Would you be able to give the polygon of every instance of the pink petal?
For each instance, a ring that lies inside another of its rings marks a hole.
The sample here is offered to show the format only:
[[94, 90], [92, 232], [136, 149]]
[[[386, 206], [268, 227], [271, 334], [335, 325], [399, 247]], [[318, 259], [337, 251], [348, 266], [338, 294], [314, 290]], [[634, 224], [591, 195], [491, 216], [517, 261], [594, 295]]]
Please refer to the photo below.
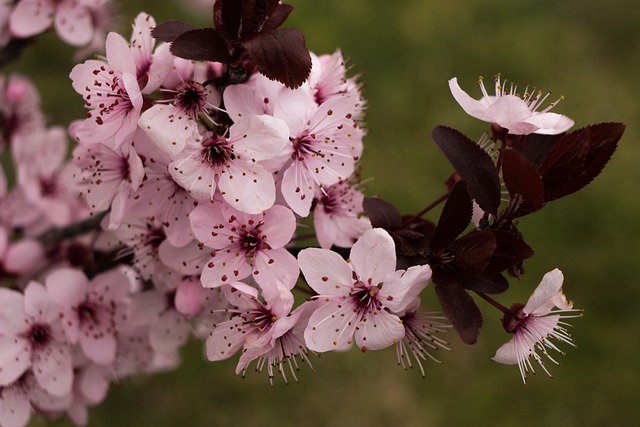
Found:
[[290, 131], [290, 136], [295, 138], [302, 136], [309, 126], [309, 121], [318, 108], [312, 95], [308, 92], [304, 90], [291, 90], [283, 87], [278, 94], [276, 106], [274, 110], [274, 116], [285, 121]]
[[296, 220], [294, 215], [290, 209], [280, 205], [275, 205], [264, 213], [263, 218], [265, 224], [261, 227], [261, 231], [271, 248], [281, 248], [288, 244], [293, 236], [296, 228]]
[[294, 212], [302, 217], [308, 216], [309, 214], [315, 191], [317, 184], [309, 175], [309, 173], [305, 167], [303, 161], [295, 161], [285, 170], [282, 180], [281, 190], [284, 198], [287, 204]]
[[253, 164], [243, 161], [238, 160], [229, 163], [227, 168], [220, 174], [218, 184], [223, 197], [232, 207], [246, 213], [253, 214], [259, 214], [273, 206], [275, 199], [275, 183], [272, 174], [258, 164]]
[[10, 20], [10, 27], [11, 31], [16, 37], [23, 38], [30, 37], [43, 32], [53, 23], [55, 2], [51, 0], [24, 0], [17, 3], [12, 13]]
[[387, 277], [379, 294], [379, 298], [383, 301], [383, 305], [388, 308], [394, 313], [398, 313], [404, 310], [417, 298], [420, 293], [428, 284], [431, 278], [431, 269], [429, 265], [411, 266], [407, 271], [400, 270]]
[[9, 385], [16, 381], [31, 365], [31, 347], [26, 339], [20, 337], [8, 336], [0, 336], [0, 368], [0, 387]]
[[490, 103], [476, 100], [472, 98], [465, 92], [461, 89], [455, 77], [448, 81], [450, 89], [453, 96], [466, 113], [480, 120], [491, 122], [491, 118], [486, 115], [486, 109]]
[[146, 84], [142, 91], [145, 94], [150, 94], [159, 89], [162, 84], [172, 71], [174, 62], [174, 58], [169, 49], [171, 44], [163, 43], [155, 49], [155, 53], [153, 55], [151, 65], [147, 73], [148, 79]]
[[236, 281], [241, 280], [251, 275], [252, 269], [243, 255], [238, 255], [235, 250], [218, 250], [215, 255], [203, 269], [201, 276], [201, 282], [203, 286], [211, 288], [220, 286], [224, 284], [229, 284]]
[[295, 286], [299, 273], [298, 265], [294, 256], [284, 247], [279, 249], [273, 249], [265, 251], [261, 251], [256, 254], [253, 272], [253, 276], [257, 283], [263, 288], [271, 285], [276, 281], [281, 281], [287, 289], [291, 289]]
[[206, 341], [207, 358], [211, 361], [215, 361], [224, 360], [230, 357], [238, 351], [243, 345], [245, 341], [246, 335], [242, 333], [243, 319], [238, 316], [228, 321], [217, 324], [213, 332]]
[[553, 135], [562, 133], [566, 131], [574, 125], [574, 121], [566, 116], [554, 113], [548, 112], [546, 113], [536, 114], [526, 120], [526, 122], [534, 125], [538, 128], [534, 132], [538, 134], [542, 134]]
[[58, 318], [61, 309], [52, 300], [45, 287], [38, 282], [32, 281], [26, 286], [24, 293], [24, 301], [25, 313], [40, 322], [51, 323]]
[[357, 346], [364, 351], [369, 350], [377, 350], [385, 348], [394, 344], [403, 338], [405, 333], [404, 327], [399, 317], [384, 310], [370, 312], [359, 322], [355, 332], [355, 338]]
[[79, 373], [79, 386], [80, 390], [89, 403], [94, 404], [102, 402], [105, 398], [109, 388], [109, 380], [107, 370], [103, 367], [94, 364], [90, 364]]
[[61, 268], [49, 274], [45, 281], [46, 287], [49, 295], [53, 301], [63, 307], [76, 307], [85, 299], [89, 284], [88, 280], [84, 273], [78, 270], [69, 268]]
[[543, 315], [548, 313], [554, 306], [553, 298], [561, 291], [564, 278], [562, 272], [557, 268], [544, 275], [540, 283], [528, 300], [523, 310], [524, 313], [529, 314]]
[[357, 323], [357, 314], [354, 310], [354, 306], [347, 302], [333, 302], [324, 302], [315, 310], [311, 316], [307, 327], [304, 333], [304, 338], [307, 345], [310, 350], [321, 352], [345, 348], [353, 343], [353, 336]]
[[57, 32], [61, 39], [73, 46], [82, 46], [87, 44], [93, 39], [94, 33], [93, 19], [87, 8], [82, 5], [76, 0], [65, 0], [58, 2], [55, 17], [54, 24]]
[[230, 136], [229, 140], [233, 143], [235, 152], [241, 154], [246, 162], [259, 161], [269, 159], [278, 154], [289, 142], [289, 129], [284, 121], [268, 115], [256, 115], [246, 117], [237, 121], [230, 129]]
[[201, 161], [199, 151], [194, 151], [186, 157], [175, 161], [169, 164], [169, 172], [175, 181], [188, 192], [190, 196], [198, 200], [214, 200], [214, 194], [217, 187], [214, 172], [208, 163]]
[[347, 262], [339, 255], [335, 252], [324, 249], [312, 248], [308, 248], [301, 251], [298, 256], [298, 263], [307, 282], [319, 295], [349, 295], [353, 284], [352, 275], [352, 271]]
[[7, 250], [4, 265], [5, 270], [19, 274], [24, 274], [35, 271], [35, 269], [42, 265], [45, 260], [45, 256], [44, 249], [41, 244], [36, 239], [25, 238], [11, 245]]
[[190, 335], [191, 327], [190, 323], [181, 314], [174, 310], [167, 310], [151, 325], [149, 333], [150, 342], [153, 349], [161, 353], [169, 353], [177, 351], [188, 339]]
[[106, 54], [107, 62], [115, 69], [123, 74], [129, 74], [135, 77], [137, 73], [134, 59], [128, 43], [122, 36], [115, 32], [111, 32], [107, 35], [106, 44]]
[[33, 370], [37, 383], [49, 393], [55, 396], [65, 396], [71, 392], [74, 379], [71, 353], [69, 347], [63, 344], [53, 343], [44, 348], [33, 352]]
[[18, 334], [25, 331], [28, 323], [24, 307], [24, 295], [17, 291], [11, 290], [7, 288], [0, 288], [0, 335], [9, 335]]
[[17, 386], [3, 388], [0, 397], [0, 417], [3, 427], [25, 427], [29, 421], [32, 410], [29, 398], [22, 389], [22, 388], [16, 385]]
[[90, 332], [83, 331], [84, 333], [80, 338], [81, 347], [85, 355], [94, 362], [101, 365], [108, 365], [114, 362], [116, 354], [116, 348], [117, 344], [116, 339], [112, 332], [108, 332], [108, 325], [101, 325]]
[[205, 291], [199, 281], [192, 279], [184, 279], [178, 286], [176, 291], [175, 302], [176, 310], [186, 316], [190, 317], [194, 316], [201, 311], [206, 297]]
[[184, 275], [198, 275], [211, 258], [209, 250], [198, 245], [194, 242], [188, 244], [182, 247], [177, 247], [173, 245], [166, 239], [159, 245], [159, 256], [161, 261], [166, 265]]
[[188, 140], [199, 139], [197, 123], [187, 115], [182, 113], [175, 107], [171, 105], [156, 104], [142, 114], [139, 121], [139, 125], [146, 133], [156, 146], [168, 154], [173, 160], [184, 148]]
[[387, 275], [396, 271], [396, 264], [395, 245], [393, 240], [387, 232], [379, 228], [375, 228], [364, 233], [352, 247], [350, 255], [353, 270], [357, 273], [361, 280], [373, 285], [383, 282]]

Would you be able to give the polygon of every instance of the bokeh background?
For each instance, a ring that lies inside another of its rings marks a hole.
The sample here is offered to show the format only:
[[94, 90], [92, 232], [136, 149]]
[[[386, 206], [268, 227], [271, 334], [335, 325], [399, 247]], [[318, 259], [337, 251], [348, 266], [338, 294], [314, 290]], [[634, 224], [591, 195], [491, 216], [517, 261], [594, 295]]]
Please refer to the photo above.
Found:
[[[577, 349], [567, 347], [560, 367], [552, 366], [553, 380], [540, 373], [523, 386], [516, 368], [491, 362], [495, 349], [510, 337], [501, 330], [498, 312], [479, 300], [486, 321], [477, 346], [464, 346], [452, 332], [448, 337], [453, 351], [438, 354], [443, 364], [428, 363], [426, 380], [417, 370], [404, 371], [397, 366], [394, 349], [379, 352], [326, 354], [314, 361], [315, 374], [303, 367], [298, 384], [269, 386], [266, 375], [249, 372], [246, 379], [233, 375], [236, 359], [213, 364], [204, 361], [202, 343], [192, 342], [184, 349], [182, 366], [173, 372], [128, 380], [114, 386], [104, 404], [90, 410], [90, 426], [361, 426], [460, 426], [471, 425], [516, 426], [626, 426], [640, 420], [640, 366], [638, 362], [640, 330], [640, 196], [639, 102], [640, 80], [640, 15], [635, 2], [587, 0], [461, 0], [448, 2], [435, 0], [289, 0], [296, 8], [287, 24], [304, 30], [309, 48], [320, 55], [341, 48], [355, 72], [363, 71], [369, 105], [363, 177], [373, 177], [366, 192], [395, 202], [405, 213], [415, 212], [443, 193], [443, 183], [452, 169], [430, 138], [430, 129], [439, 123], [454, 127], [476, 139], [487, 127], [464, 114], [448, 92], [447, 80], [455, 75], [470, 94], [480, 97], [476, 82], [479, 74], [489, 78], [496, 72], [523, 85], [530, 84], [566, 97], [554, 110], [572, 117], [578, 127], [602, 121], [622, 121], [629, 126], [616, 154], [602, 175], [582, 192], [549, 204], [543, 211], [522, 220], [521, 229], [537, 255], [526, 263], [524, 279], [498, 298], [504, 305], [524, 301], [545, 272], [557, 267], [565, 271], [565, 292], [586, 314], [573, 322]], [[12, 68], [30, 74], [43, 92], [44, 106], [52, 125], [83, 117], [82, 100], [72, 90], [67, 76], [72, 66], [73, 49], [62, 46], [54, 36], [43, 36]], [[202, 26], [209, 25], [209, 14], [188, 9], [186, 2], [130, 0], [121, 2], [122, 31], [128, 37], [130, 20], [142, 9], [160, 21], [179, 17]], [[70, 426], [66, 418], [50, 423], [36, 417], [31, 426]], [[424, 304], [435, 309], [435, 297], [428, 291]]]

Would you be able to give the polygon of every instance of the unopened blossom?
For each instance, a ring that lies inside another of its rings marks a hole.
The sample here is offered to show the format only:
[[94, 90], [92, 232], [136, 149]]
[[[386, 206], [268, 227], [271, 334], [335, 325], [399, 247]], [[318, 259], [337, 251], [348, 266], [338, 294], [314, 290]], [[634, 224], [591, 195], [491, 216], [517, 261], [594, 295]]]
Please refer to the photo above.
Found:
[[517, 86], [513, 85], [506, 87], [506, 80], [501, 82], [500, 75], [495, 75], [495, 95], [488, 95], [481, 77], [479, 82], [483, 97], [479, 100], [474, 99], [461, 89], [455, 77], [449, 80], [449, 86], [453, 96], [467, 114], [480, 120], [494, 124], [506, 129], [513, 135], [525, 135], [533, 133], [553, 135], [563, 133], [575, 124], [569, 117], [555, 113], [549, 112], [561, 98], [545, 107], [543, 105], [550, 93], [543, 95], [542, 91], [536, 91], [534, 87], [530, 92], [527, 86], [524, 95], [517, 94]]
[[73, 87], [85, 99], [85, 107], [91, 110], [87, 113], [87, 117], [75, 131], [75, 137], [82, 143], [108, 143], [116, 148], [132, 137], [137, 128], [143, 101], [142, 95], [137, 78], [137, 71], [134, 57], [129, 45], [123, 37], [116, 33], [109, 33], [106, 42], [106, 62], [99, 60], [89, 60], [75, 66], [70, 73]]
[[11, 242], [9, 239], [9, 233], [4, 227], [0, 226], [0, 275], [18, 275], [27, 274], [32, 272], [43, 266], [46, 261], [45, 250], [41, 243], [35, 239], [26, 237], [16, 241]]
[[376, 228], [364, 233], [351, 249], [349, 263], [336, 253], [325, 249], [309, 248], [299, 252], [298, 263], [307, 282], [317, 293], [318, 307], [311, 316], [304, 335], [307, 346], [314, 351], [323, 352], [345, 347], [355, 342], [362, 351], [382, 349], [396, 343], [404, 337], [405, 329], [399, 316], [394, 313], [403, 312], [429, 282], [432, 274], [429, 265], [411, 267], [407, 270], [396, 270], [396, 257], [394, 241], [384, 229]]
[[240, 211], [250, 214], [258, 214], [268, 209], [274, 204], [276, 197], [275, 181], [271, 172], [261, 165], [260, 161], [272, 158], [288, 144], [288, 130], [284, 121], [265, 115], [248, 117], [235, 122], [229, 130], [229, 136], [218, 135], [208, 132], [200, 138], [196, 137], [188, 140], [182, 152], [174, 156], [174, 160], [169, 166], [169, 171], [173, 178], [196, 199], [214, 201], [217, 188], [227, 203]]
[[106, 2], [108, 0], [19, 0], [15, 7], [10, 18], [10, 26], [12, 34], [19, 38], [30, 37], [41, 33], [48, 29], [52, 24], [60, 37], [67, 43], [74, 46], [83, 46], [91, 41], [94, 31], [94, 27], [89, 8]]
[[564, 354], [555, 343], [562, 343], [575, 346], [566, 328], [570, 326], [561, 319], [579, 317], [581, 310], [573, 309], [573, 303], [567, 300], [562, 291], [563, 275], [560, 270], [555, 269], [546, 274], [525, 305], [515, 304], [503, 319], [503, 324], [508, 332], [513, 334], [511, 340], [501, 346], [497, 351], [493, 359], [497, 362], [505, 364], [517, 364], [524, 383], [529, 372], [535, 372], [532, 360], [538, 363], [543, 370], [551, 377], [550, 373], [544, 364], [544, 356], [554, 364], [559, 364], [552, 356], [552, 350], [560, 354]]
[[211, 258], [202, 271], [201, 280], [204, 287], [217, 287], [238, 281], [252, 275], [258, 284], [265, 290], [277, 281], [285, 283], [290, 290], [298, 279], [299, 270], [295, 259], [285, 247], [291, 239], [296, 228], [295, 215], [286, 207], [279, 205], [274, 206], [263, 213], [251, 215], [238, 211], [225, 204], [217, 203], [198, 206], [190, 215], [193, 232], [198, 240], [211, 250]]
[[5, 288], [0, 288], [0, 350], [0, 386], [7, 386], [19, 379], [29, 368], [33, 371], [37, 383], [49, 393], [56, 396], [65, 396], [71, 392], [73, 380], [73, 372], [71, 347], [64, 333], [60, 318], [60, 309], [52, 300], [44, 286], [38, 282], [32, 281], [26, 286], [24, 294]]
[[440, 349], [450, 350], [447, 342], [435, 334], [447, 331], [451, 327], [441, 313], [425, 312], [418, 311], [420, 304], [420, 299], [416, 298], [402, 313], [397, 313], [402, 321], [405, 330], [405, 334], [402, 340], [396, 343], [396, 350], [398, 362], [404, 369], [409, 369], [413, 368], [412, 355], [419, 368], [423, 377], [425, 377], [425, 373], [423, 363], [430, 360], [440, 364], [440, 361], [431, 353]]
[[329, 249], [333, 245], [341, 247], [350, 247], [366, 230], [371, 229], [370, 220], [362, 215], [364, 195], [344, 180], [331, 186], [319, 190], [315, 207], [313, 211], [314, 219], [314, 227], [319, 244], [322, 248]]
[[90, 280], [79, 270], [67, 268], [62, 268], [51, 273], [47, 276], [46, 283], [47, 290], [52, 299], [62, 308], [61, 316], [62, 326], [69, 342], [79, 345], [85, 355], [93, 362], [103, 365], [109, 365], [115, 360], [116, 352], [116, 339], [118, 324], [122, 319], [117, 319], [118, 313], [123, 313], [129, 303], [128, 299], [131, 286], [129, 278], [119, 270], [113, 270], [99, 275]]
[[21, 75], [16, 74], [9, 76], [4, 76], [0, 75], [0, 149], [3, 149], [5, 145], [10, 144], [17, 135], [28, 134], [32, 132], [43, 128], [45, 121], [41, 109], [39, 93], [31, 81]]

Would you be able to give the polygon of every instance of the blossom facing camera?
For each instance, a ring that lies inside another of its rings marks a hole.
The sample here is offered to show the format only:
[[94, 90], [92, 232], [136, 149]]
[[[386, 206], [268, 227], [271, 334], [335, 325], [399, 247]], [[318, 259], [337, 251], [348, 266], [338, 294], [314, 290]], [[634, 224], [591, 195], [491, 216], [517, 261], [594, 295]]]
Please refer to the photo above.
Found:
[[559, 364], [551, 355], [550, 350], [564, 354], [556, 345], [554, 341], [560, 342], [575, 346], [573, 341], [567, 330], [570, 325], [561, 320], [581, 316], [581, 310], [573, 309], [573, 302], [567, 300], [562, 291], [563, 275], [559, 268], [546, 273], [541, 282], [530, 297], [526, 305], [517, 304], [512, 307], [510, 313], [506, 313], [503, 319], [503, 325], [508, 332], [513, 333], [513, 338], [499, 348], [493, 358], [496, 362], [506, 364], [517, 364], [524, 383], [529, 371], [535, 373], [531, 359], [538, 363], [548, 376], [553, 377], [545, 366], [543, 356], [555, 364]]
[[524, 95], [517, 94], [517, 85], [512, 84], [507, 88], [505, 79], [502, 83], [499, 74], [494, 77], [495, 85], [495, 95], [491, 96], [487, 92], [482, 77], [479, 78], [479, 83], [483, 96], [480, 100], [475, 100], [461, 89], [455, 77], [449, 80], [449, 86], [453, 96], [467, 114], [480, 120], [494, 124], [506, 129], [513, 135], [527, 135], [533, 133], [551, 135], [561, 134], [573, 126], [574, 121], [564, 115], [548, 112], [563, 98], [561, 97], [539, 112], [538, 109], [550, 94], [537, 91], [534, 87], [529, 93], [529, 86], [525, 87]]

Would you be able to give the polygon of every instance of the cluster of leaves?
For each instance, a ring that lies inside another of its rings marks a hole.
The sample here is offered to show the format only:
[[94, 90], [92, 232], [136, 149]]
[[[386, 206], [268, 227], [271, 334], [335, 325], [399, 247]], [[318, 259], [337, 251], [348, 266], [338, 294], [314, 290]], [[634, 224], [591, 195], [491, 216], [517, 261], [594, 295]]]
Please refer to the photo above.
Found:
[[[456, 172], [437, 224], [418, 217], [403, 217], [391, 203], [377, 198], [365, 199], [364, 208], [374, 227], [383, 227], [393, 236], [402, 268], [414, 265], [429, 264], [432, 269], [436, 293], [445, 314], [465, 343], [476, 343], [483, 321], [481, 313], [469, 291], [481, 296], [503, 293], [510, 285], [504, 273], [519, 278], [523, 271], [523, 261], [535, 254], [517, 228], [517, 219], [540, 210], [549, 202], [571, 194], [583, 188], [598, 176], [613, 154], [624, 131], [624, 125], [619, 123], [601, 123], [582, 128], [568, 134], [550, 136], [534, 134], [514, 137], [503, 130], [494, 131], [493, 139], [499, 150], [497, 162], [479, 145], [458, 131], [444, 126], [437, 126], [432, 133], [433, 139], [454, 167]], [[473, 200], [484, 213], [476, 226], [466, 233], [473, 217]], [[503, 183], [509, 195], [505, 204], [501, 197]]]
[[277, 0], [216, 0], [213, 9], [213, 28], [197, 28], [183, 21], [173, 20], [159, 24], [153, 32], [154, 38], [171, 43], [171, 52], [175, 55], [186, 59], [219, 62], [228, 66], [228, 76], [230, 84], [242, 82], [248, 77], [247, 68], [253, 66], [261, 73], [270, 79], [279, 81], [290, 88], [297, 88], [308, 78], [311, 68], [311, 58], [305, 43], [303, 33], [297, 28], [280, 28], [293, 9], [291, 5], [281, 3]]

